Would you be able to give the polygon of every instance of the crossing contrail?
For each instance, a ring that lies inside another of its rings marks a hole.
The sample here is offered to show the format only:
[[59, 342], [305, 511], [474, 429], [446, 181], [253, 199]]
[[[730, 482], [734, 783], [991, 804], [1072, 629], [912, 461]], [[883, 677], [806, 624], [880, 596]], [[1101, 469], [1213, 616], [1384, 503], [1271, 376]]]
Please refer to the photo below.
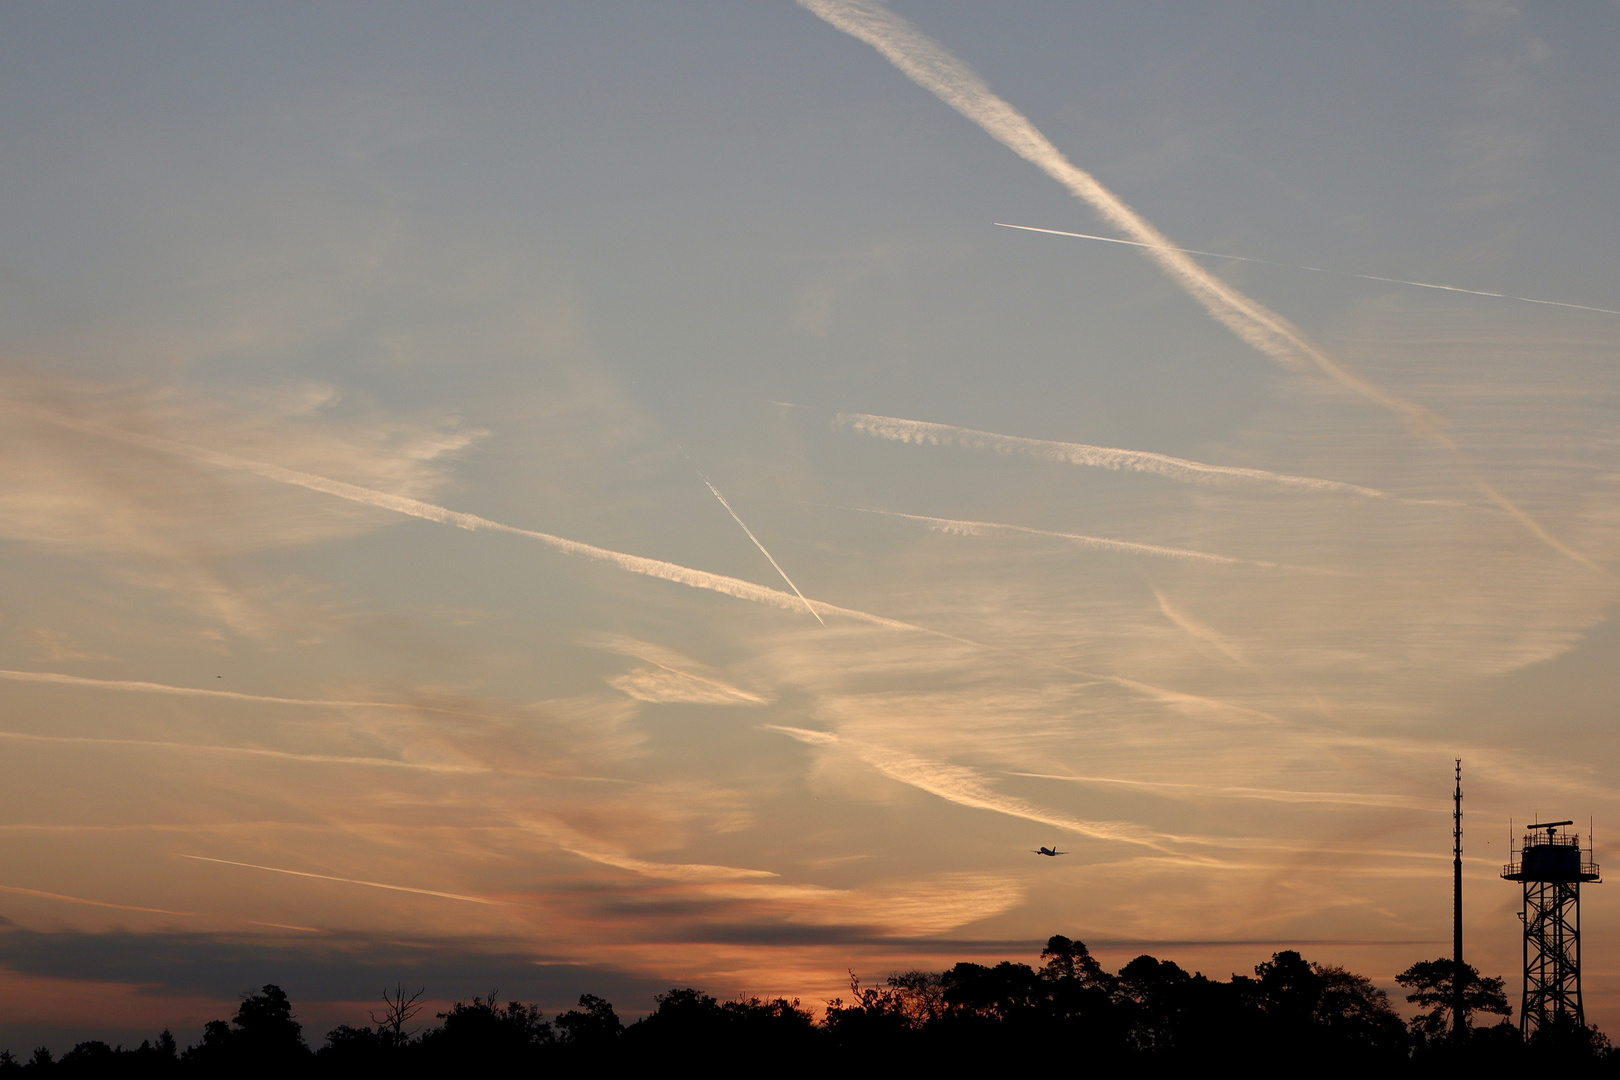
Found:
[[905, 622], [788, 593], [729, 576], [626, 553], [510, 525], [418, 500], [165, 438], [90, 423], [46, 409], [8, 401], [7, 406], [43, 422], [207, 464], [338, 497], [345, 500], [472, 531], [498, 532], [536, 540], [556, 551], [616, 567], [626, 571], [785, 610], [798, 610], [802, 603], [819, 618], [823, 612], [880, 627], [920, 632], [973, 645], [979, 644]]
[[[98, 425], [39, 407], [0, 399], [0, 405], [47, 423], [198, 462], [328, 494], [354, 502], [473, 531], [493, 531], [535, 539], [558, 551], [610, 565], [628, 571], [793, 612], [806, 602], [818, 614], [837, 615], [869, 625], [915, 633], [1003, 655], [1086, 678], [1098, 678], [1168, 703], [1205, 705], [1221, 709], [1237, 707], [1116, 676], [1094, 675], [1059, 663], [900, 620], [805, 598], [723, 575], [606, 549], [532, 530], [523, 529], [413, 499], [169, 439]], [[192, 691], [155, 683], [117, 683], [119, 688], [214, 695], [231, 694], [227, 691]], [[36, 681], [76, 682], [78, 677], [53, 675]], [[303, 704], [303, 699], [263, 699], [269, 701], [295, 701]], [[15, 673], [25, 677], [36, 673]]]
[[[1182, 248], [1173, 249], [1182, 253], [1327, 274], [1344, 277], [1433, 289], [1601, 313], [1620, 315], [1620, 310], [1522, 296], [1434, 283], [1349, 272], [1237, 255]], [[998, 222], [994, 222], [997, 226], [1026, 231], [1105, 242], [1142, 248], [1152, 246], [1142, 242], [1098, 235]]]
[[804, 7], [838, 29], [872, 46], [905, 74], [1090, 205], [1101, 219], [1141, 245], [1148, 255], [1217, 321], [1255, 348], [1289, 368], [1314, 367], [1353, 392], [1401, 415], [1414, 430], [1435, 431], [1441, 423], [1429, 410], [1350, 371], [1310, 340], [1288, 320], [1216, 277], [1169, 242], [1167, 237], [1091, 174], [1071, 163], [1025, 116], [991, 90], [974, 70], [916, 27], [873, 0], [797, 0]]
[[[801, 5], [836, 28], [870, 45], [910, 78], [1091, 206], [1100, 219], [1140, 245], [1146, 254], [1213, 318], [1242, 340], [1284, 366], [1296, 370], [1312, 366], [1353, 393], [1400, 416], [1411, 431], [1426, 434], [1444, 448], [1457, 453], [1457, 445], [1443, 430], [1443, 420], [1430, 410], [1349, 370], [1285, 318], [1204, 269], [1129, 205], [1089, 173], [1073, 164], [1024, 115], [996, 94], [976, 72], [937, 41], [874, 0], [796, 0]], [[1563, 542], [1486, 481], [1475, 476], [1477, 487], [1521, 523], [1533, 536], [1561, 554], [1602, 574], [1608, 571]]]
[[1179, 481], [1195, 483], [1254, 482], [1319, 492], [1347, 493], [1375, 499], [1392, 499], [1392, 495], [1376, 489], [1327, 479], [1276, 473], [1257, 469], [1211, 464], [1149, 452], [1013, 436], [944, 424], [869, 414], [838, 414], [833, 424], [878, 438], [906, 443], [948, 445], [1026, 456], [1051, 462], [1152, 473]]
[[700, 472], [700, 476], [709, 489], [734, 520], [766, 558], [804, 604], [807, 610], [824, 626], [825, 622], [757, 537], [742, 520], [729, 503], [713, 484], [708, 477]]

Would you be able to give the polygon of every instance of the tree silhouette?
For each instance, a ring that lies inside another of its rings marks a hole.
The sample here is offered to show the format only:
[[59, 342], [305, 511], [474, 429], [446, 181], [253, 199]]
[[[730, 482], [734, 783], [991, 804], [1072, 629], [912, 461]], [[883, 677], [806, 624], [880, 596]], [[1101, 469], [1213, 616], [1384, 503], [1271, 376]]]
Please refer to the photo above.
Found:
[[615, 1043], [623, 1032], [623, 1025], [610, 1002], [593, 994], [582, 994], [579, 999], [579, 1008], [564, 1013], [554, 1022], [565, 1044], [581, 1049], [600, 1050]]
[[[170, 1077], [561, 1075], [656, 1074], [687, 1068], [805, 1073], [840, 1066], [882, 1071], [998, 1075], [1048, 1068], [1059, 1060], [1098, 1071], [1156, 1073], [1220, 1062], [1258, 1074], [1289, 1069], [1335, 1075], [1456, 1075], [1561, 1069], [1576, 1075], [1620, 1060], [1596, 1028], [1549, 1025], [1527, 1044], [1507, 1022], [1479, 1028], [1464, 1039], [1450, 1039], [1453, 965], [1446, 959], [1416, 963], [1397, 978], [1423, 1012], [1407, 1027], [1392, 1009], [1387, 995], [1364, 976], [1283, 950], [1255, 966], [1253, 975], [1217, 980], [1150, 955], [1137, 956], [1115, 974], [1103, 970], [1083, 943], [1060, 935], [1048, 939], [1037, 968], [1010, 961], [956, 964], [943, 972], [904, 970], [871, 987], [851, 974], [850, 1000], [831, 1000], [821, 1023], [796, 1000], [739, 996], [723, 1001], [692, 987], [658, 994], [654, 1011], [627, 1027], [608, 1000], [589, 993], [550, 1023], [536, 1005], [476, 997], [437, 1015], [440, 1023], [418, 1034], [408, 1027], [426, 991], [388, 990], [371, 1026], [339, 1025], [328, 1033], [318, 1054], [310, 1054], [287, 994], [271, 983], [243, 998], [232, 1019], [208, 1022], [199, 1041], [180, 1054], [169, 1031], [133, 1050], [85, 1040], [57, 1059], [43, 1046], [25, 1063], [0, 1051], [0, 1080], [42, 1077]], [[1463, 968], [1465, 1017], [1509, 1014], [1501, 980]]]
[[420, 1047], [433, 1071], [449, 1070], [454, 1073], [495, 1070], [532, 1070], [555, 1040], [553, 1028], [537, 1006], [512, 1001], [501, 1007], [493, 990], [488, 998], [474, 997], [472, 1003], [456, 1002], [449, 1012], [437, 1014], [443, 1026], [424, 1033]]
[[1061, 935], [1052, 935], [1040, 955], [1044, 963], [1040, 973], [1043, 978], [1052, 981], [1072, 979], [1084, 986], [1096, 986], [1112, 989], [1113, 977], [1104, 972], [1100, 965], [1091, 955], [1085, 944]]
[[947, 1011], [947, 1005], [944, 979], [939, 973], [911, 970], [890, 975], [886, 981], [896, 1005], [908, 1024], [915, 1028], [921, 1028], [940, 1019]]
[[[1425, 1010], [1411, 1020], [1412, 1031], [1429, 1039], [1441, 1038], [1454, 1028], [1454, 981], [1458, 971], [1454, 958], [1441, 958], [1414, 964], [1396, 977], [1397, 983], [1411, 991], [1405, 999]], [[1486, 1013], [1508, 1017], [1512, 1012], [1504, 991], [1504, 979], [1500, 977], [1482, 977], [1472, 965], [1464, 964], [1462, 968], [1463, 985], [1461, 1030], [1467, 1031], [1473, 1014]]]
[[1033, 971], [1028, 965], [1003, 961], [991, 968], [974, 963], [959, 963], [942, 974], [945, 1000], [955, 1010], [998, 1022], [1028, 1022], [1044, 994]]
[[1321, 991], [1312, 1020], [1325, 1042], [1341, 1055], [1383, 1057], [1404, 1056], [1406, 1047], [1405, 1026], [1393, 1008], [1386, 993], [1365, 977], [1340, 967], [1313, 964], [1312, 968], [1321, 980]]
[[294, 1017], [290, 1000], [280, 986], [265, 984], [259, 992], [245, 995], [230, 1024], [217, 1020], [206, 1023], [202, 1041], [187, 1049], [181, 1057], [184, 1064], [193, 1071], [209, 1074], [248, 1076], [283, 1076], [307, 1068], [311, 1054], [302, 1037], [302, 1026]]
[[420, 1002], [425, 993], [425, 988], [421, 988], [409, 995], [405, 995], [401, 985], [397, 983], [392, 995], [385, 986], [382, 994], [385, 1005], [379, 1017], [377, 1010], [369, 1014], [378, 1034], [389, 1045], [396, 1048], [403, 1046], [411, 1035], [404, 1029], [422, 1009]]

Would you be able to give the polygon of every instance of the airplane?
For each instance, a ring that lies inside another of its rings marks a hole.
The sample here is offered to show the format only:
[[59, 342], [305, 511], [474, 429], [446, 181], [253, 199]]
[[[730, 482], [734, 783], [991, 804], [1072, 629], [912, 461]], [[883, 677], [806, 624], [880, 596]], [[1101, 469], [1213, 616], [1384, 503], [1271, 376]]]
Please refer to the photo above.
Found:
[[1035, 854], [1052, 857], [1068, 854], [1058, 850], [1054, 847], [1041, 847], [1032, 851]]

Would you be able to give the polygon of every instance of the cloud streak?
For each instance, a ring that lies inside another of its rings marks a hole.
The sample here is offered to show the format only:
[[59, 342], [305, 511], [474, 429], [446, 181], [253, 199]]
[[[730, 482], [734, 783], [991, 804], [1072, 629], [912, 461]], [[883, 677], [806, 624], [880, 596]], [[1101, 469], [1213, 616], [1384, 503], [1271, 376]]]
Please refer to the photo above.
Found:
[[868, 743], [846, 739], [834, 733], [766, 723], [761, 728], [781, 733], [807, 745], [844, 748], [860, 761], [892, 779], [958, 805], [1015, 817], [1094, 839], [1124, 842], [1172, 854], [1154, 835], [1131, 823], [1089, 821], [1047, 811], [1017, 798], [994, 791], [982, 775], [968, 768], [921, 758]]
[[561, 849], [592, 862], [632, 872], [647, 877], [664, 880], [701, 882], [712, 881], [741, 881], [774, 878], [780, 876], [770, 871], [711, 864], [686, 864], [649, 861], [614, 853], [594, 851], [564, 845]]
[[1376, 499], [1392, 499], [1391, 495], [1380, 490], [1337, 481], [1193, 461], [1150, 452], [1014, 436], [937, 423], [869, 414], [838, 414], [833, 425], [885, 440], [920, 445], [954, 446], [1023, 456], [1049, 462], [1149, 473], [1186, 483], [1221, 484], [1249, 482], [1319, 493], [1346, 493]]
[[1211, 646], [1235, 664], [1252, 670], [1253, 666], [1240, 647], [1212, 627], [1179, 608], [1158, 588], [1154, 586], [1153, 593], [1164, 616], [1190, 636]]
[[754, 705], [767, 703], [768, 699], [719, 680], [708, 678], [648, 660], [651, 666], [638, 669], [612, 677], [608, 683], [632, 698], [653, 704], [678, 703], [725, 705]]

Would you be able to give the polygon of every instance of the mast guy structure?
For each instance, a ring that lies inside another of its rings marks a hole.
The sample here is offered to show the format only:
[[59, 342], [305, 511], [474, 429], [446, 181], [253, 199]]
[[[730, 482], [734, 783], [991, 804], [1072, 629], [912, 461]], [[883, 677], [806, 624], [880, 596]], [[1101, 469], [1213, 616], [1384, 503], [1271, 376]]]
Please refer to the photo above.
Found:
[[1460, 759], [1456, 759], [1456, 784], [1454, 794], [1454, 971], [1452, 982], [1453, 996], [1453, 1034], [1460, 1038], [1464, 1032], [1465, 972], [1463, 949], [1462, 807], [1462, 792], [1460, 784]]

